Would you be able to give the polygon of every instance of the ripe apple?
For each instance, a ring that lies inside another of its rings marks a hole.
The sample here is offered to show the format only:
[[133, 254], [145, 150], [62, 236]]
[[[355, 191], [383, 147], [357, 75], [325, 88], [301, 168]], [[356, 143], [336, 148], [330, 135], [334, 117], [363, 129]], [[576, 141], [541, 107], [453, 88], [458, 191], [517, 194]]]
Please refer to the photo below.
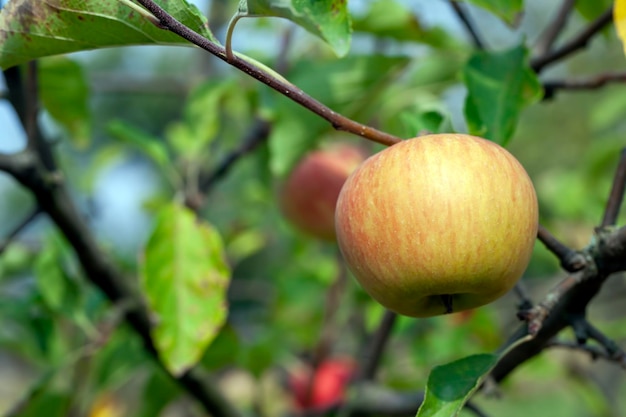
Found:
[[512, 288], [528, 264], [538, 228], [538, 204], [533, 184], [521, 164], [506, 150], [493, 142], [473, 136], [458, 134], [438, 134], [409, 139], [392, 146], [369, 158], [346, 181], [337, 203], [336, 218], [337, 240], [346, 262], [364, 289], [383, 306], [400, 314], [416, 317], [425, 317], [471, 309], [494, 301]]
[[294, 403], [297, 410], [302, 411], [321, 411], [338, 404], [343, 399], [347, 385], [354, 376], [357, 369], [356, 362], [348, 357], [335, 357], [324, 360], [317, 368], [313, 378], [311, 378], [311, 368], [307, 367], [299, 369], [289, 375], [289, 386], [293, 395]]
[[311, 152], [300, 161], [288, 177], [280, 192], [280, 204], [285, 217], [298, 229], [314, 237], [328, 241], [336, 241], [334, 222], [335, 207], [340, 190], [351, 172], [361, 163], [365, 160], [366, 156], [361, 148], [347, 144], [338, 144], [325, 149]]

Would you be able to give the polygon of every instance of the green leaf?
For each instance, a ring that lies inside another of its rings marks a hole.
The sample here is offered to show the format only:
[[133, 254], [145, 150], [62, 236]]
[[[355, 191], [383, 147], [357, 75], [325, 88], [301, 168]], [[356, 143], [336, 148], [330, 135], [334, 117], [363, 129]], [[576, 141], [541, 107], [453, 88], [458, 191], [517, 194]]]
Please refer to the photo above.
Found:
[[[147, 44], [189, 44], [186, 40], [168, 31], [159, 28], [135, 8], [128, 6], [129, 1], [113, 0], [49, 0], [44, 2], [37, 0], [12, 0], [0, 11], [0, 67], [5, 69], [40, 57], [108, 47]], [[181, 22], [214, 42], [217, 42], [208, 27], [206, 18], [192, 5], [183, 0], [156, 0], [158, 4]]]
[[517, 19], [523, 8], [523, 0], [468, 0], [468, 2], [485, 9], [498, 16], [510, 25], [516, 23]]
[[445, 417], [456, 416], [468, 399], [479, 386], [483, 379], [497, 362], [498, 356], [491, 354], [477, 354], [434, 368], [429, 376], [425, 393], [425, 399], [418, 411], [416, 417]]
[[338, 56], [342, 57], [349, 51], [351, 39], [351, 23], [346, 0], [241, 0], [239, 4], [239, 15], [246, 16], [269, 16], [285, 18], [301, 26], [311, 33], [319, 37], [329, 45]]
[[159, 369], [154, 369], [148, 380], [145, 384], [142, 395], [142, 400], [138, 401], [139, 405], [139, 410], [132, 414], [136, 417], [148, 417], [159, 416], [164, 408], [172, 401], [180, 395], [180, 387], [172, 381], [172, 379]]
[[224, 260], [223, 246], [218, 232], [211, 226], [198, 220], [193, 212], [177, 204], [171, 204], [164, 207], [157, 216], [155, 229], [149, 239], [141, 266], [141, 283], [150, 308], [156, 319], [153, 336], [159, 355], [170, 372], [176, 375], [181, 375], [198, 361], [207, 347], [215, 337], [226, 318], [226, 291], [229, 280], [229, 269]]
[[373, 34], [379, 37], [394, 39], [400, 41], [408, 41], [422, 43], [440, 48], [458, 45], [458, 41], [451, 37], [444, 29], [437, 27], [432, 28], [426, 27], [418, 20], [418, 16], [411, 10], [407, 7], [395, 1], [383, 0], [377, 0], [372, 3], [368, 12], [364, 16], [358, 17], [353, 19], [353, 28], [355, 32], [365, 32]]
[[505, 145], [514, 133], [518, 119], [522, 109], [538, 101], [542, 95], [542, 88], [534, 72], [529, 68], [527, 60], [527, 53], [523, 45], [501, 52], [477, 51], [469, 59], [463, 71], [464, 81], [469, 91], [465, 103], [465, 115], [470, 133], [488, 138], [500, 144]]
[[441, 128], [446, 120], [446, 117], [440, 112], [436, 110], [429, 110], [417, 113], [406, 112], [401, 115], [401, 118], [405, 126], [406, 132], [405, 137], [414, 137], [422, 132], [435, 133], [441, 133]]
[[[373, 56], [349, 56], [341, 60], [323, 61], [301, 61], [294, 67], [290, 76], [292, 82], [324, 104], [348, 117], [354, 118], [367, 111], [375, 111], [376, 98], [388, 82], [394, 79], [409, 61], [403, 57]], [[272, 108], [277, 111], [277, 118], [269, 140], [269, 144], [271, 155], [270, 166], [273, 173], [279, 176], [285, 175], [300, 158], [308, 151], [324, 132], [330, 130], [330, 125], [318, 116], [283, 97], [278, 97], [276, 103], [272, 103]]]
[[136, 127], [122, 120], [113, 120], [107, 125], [107, 130], [110, 135], [121, 142], [131, 145], [141, 152], [147, 157], [151, 159], [158, 167], [168, 174], [172, 174], [175, 172], [166, 146], [162, 139], [155, 137]]
[[595, 19], [598, 17], [614, 3], [614, 0], [578, 0], [574, 3], [577, 10], [585, 19], [590, 21]]
[[185, 106], [183, 120], [172, 124], [168, 128], [166, 134], [168, 141], [177, 153], [190, 159], [197, 158], [217, 136], [220, 127], [221, 115], [220, 111], [222, 102], [227, 95], [238, 88], [236, 83], [211, 80], [202, 84], [192, 92]]
[[52, 57], [39, 61], [39, 86], [41, 100], [48, 113], [68, 131], [70, 138], [76, 146], [83, 148], [91, 143], [91, 115], [88, 104], [89, 90], [82, 68], [79, 64], [65, 57]]

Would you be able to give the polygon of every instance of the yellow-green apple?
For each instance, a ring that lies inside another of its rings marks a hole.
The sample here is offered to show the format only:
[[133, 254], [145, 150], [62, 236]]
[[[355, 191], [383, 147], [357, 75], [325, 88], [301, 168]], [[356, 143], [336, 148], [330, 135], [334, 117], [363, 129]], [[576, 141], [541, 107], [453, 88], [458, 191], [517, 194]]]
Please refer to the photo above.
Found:
[[280, 204], [285, 217], [297, 228], [303, 232], [326, 241], [335, 241], [334, 217], [337, 198], [344, 183], [348, 177], [366, 157], [362, 149], [356, 146], [345, 143], [340, 143], [321, 150], [314, 151], [305, 156], [296, 166], [290, 174], [280, 190]]
[[366, 292], [388, 309], [404, 315], [416, 317], [426, 317], [474, 308], [494, 301], [512, 288], [523, 273], [529, 262], [538, 226], [538, 204], [533, 184], [521, 164], [506, 150], [493, 142], [473, 136], [458, 134], [436, 134], [405, 140], [382, 151], [366, 160], [349, 178], [343, 186], [336, 208], [336, 227], [338, 244], [349, 267]]
[[355, 375], [357, 368], [356, 362], [352, 358], [341, 356], [326, 359], [319, 365], [312, 376], [312, 371], [309, 367], [297, 369], [295, 372], [290, 373], [288, 382], [292, 393], [295, 408], [299, 411], [322, 411], [340, 403], [344, 396], [346, 388], [350, 381]]

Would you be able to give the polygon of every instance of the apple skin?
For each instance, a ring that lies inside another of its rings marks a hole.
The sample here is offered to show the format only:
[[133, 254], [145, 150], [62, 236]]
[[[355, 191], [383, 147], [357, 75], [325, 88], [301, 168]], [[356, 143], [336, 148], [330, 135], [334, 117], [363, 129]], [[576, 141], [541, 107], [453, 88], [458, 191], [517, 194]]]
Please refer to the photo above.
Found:
[[[346, 388], [357, 371], [357, 364], [352, 358], [340, 356], [324, 360], [317, 368], [313, 379], [311, 381], [311, 368], [298, 369], [289, 376], [289, 386], [293, 395], [294, 403], [295, 408], [299, 411], [321, 411], [338, 404], [344, 397]], [[312, 382], [312, 387], [308, 387]]]
[[325, 241], [336, 241], [334, 221], [336, 202], [341, 189], [348, 176], [366, 159], [366, 155], [361, 148], [343, 143], [325, 149], [311, 152], [300, 161], [288, 177], [280, 192], [280, 206], [285, 217], [299, 230], [309, 235]]
[[366, 292], [385, 307], [400, 314], [415, 317], [426, 317], [475, 308], [491, 302], [508, 292], [522, 275], [529, 262], [538, 227], [538, 204], [533, 184], [521, 164], [506, 150], [493, 142], [473, 136], [458, 134], [439, 134], [418, 137], [400, 142], [369, 158], [346, 181], [337, 203], [336, 224], [338, 244], [349, 267]]

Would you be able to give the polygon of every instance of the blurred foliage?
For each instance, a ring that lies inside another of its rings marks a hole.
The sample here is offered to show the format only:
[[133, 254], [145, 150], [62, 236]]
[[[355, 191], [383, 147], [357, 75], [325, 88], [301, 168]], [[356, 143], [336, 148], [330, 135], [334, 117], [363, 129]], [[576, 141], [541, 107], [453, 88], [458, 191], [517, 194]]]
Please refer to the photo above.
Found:
[[[143, 222], [152, 224], [155, 214], [182, 195], [201, 171], [213, 169], [238, 147], [258, 116], [273, 123], [270, 138], [238, 161], [210, 192], [199, 215], [220, 233], [232, 272], [228, 295], [228, 319], [200, 359], [201, 366], [225, 384], [227, 372], [241, 369], [259, 388], [270, 378], [277, 393], [285, 390], [279, 375], [310, 359], [322, 335], [328, 290], [344, 271], [336, 247], [311, 240], [292, 229], [281, 217], [275, 198], [282, 179], [304, 153], [332, 140], [364, 141], [336, 132], [324, 121], [245, 76], [191, 50], [130, 48], [106, 50], [51, 60], [41, 67], [43, 103], [49, 117], [44, 122], [81, 210], [95, 226], [101, 243], [133, 281], [150, 231], [137, 226]], [[149, 360], [136, 336], [121, 321], [122, 314], [86, 281], [71, 250], [47, 220], [40, 219], [0, 255], [0, 369], [18, 369], [23, 377], [18, 381], [26, 407], [15, 416], [65, 416], [70, 410], [93, 416], [115, 409], [115, 416], [174, 416], [178, 407], [193, 415], [204, 415], [186, 402], [184, 394]], [[355, 11], [352, 51], [338, 61], [318, 39], [296, 30], [288, 56], [287, 78], [332, 109], [402, 137], [413, 137], [421, 131], [468, 130], [462, 109], [467, 90], [461, 74], [475, 55], [452, 20], [432, 23], [405, 2], [366, 1]], [[572, 247], [583, 247], [600, 220], [626, 130], [626, 86], [613, 85], [599, 91], [559, 92], [549, 101], [516, 100], [507, 116], [515, 131], [507, 146], [529, 171], [539, 194], [542, 224]], [[526, 364], [504, 382], [502, 399], [479, 397], [477, 401], [490, 415], [523, 416], [555, 416], [622, 415], [626, 409], [626, 385], [622, 376], [600, 371], [584, 356], [557, 349]], [[432, 367], [473, 354], [493, 352], [517, 324], [513, 295], [465, 316], [456, 315], [420, 320], [400, 318], [383, 360], [379, 381], [398, 390], [415, 391], [424, 387]], [[361, 357], [363, 346], [384, 312], [349, 278], [335, 314], [332, 353]], [[626, 68], [621, 44], [610, 30], [583, 53], [547, 71], [540, 80], [578, 77]], [[245, 36], [243, 52], [275, 69], [284, 25], [262, 19], [237, 27]], [[1, 177], [0, 232], [7, 234], [34, 202], [18, 185]], [[553, 256], [539, 242], [524, 278], [537, 298], [562, 275]], [[606, 300], [611, 309], [593, 308], [598, 326], [617, 339], [626, 339], [622, 304]], [[609, 3], [579, 0], [572, 24], [577, 29], [600, 14]], [[473, 2], [512, 22], [518, 15], [518, 2]], [[124, 168], [134, 171], [145, 166], [152, 175], [131, 181], [123, 175], [109, 179], [105, 174]], [[518, 39], [536, 39], [536, 34], [509, 27], [497, 29]], [[525, 51], [519, 46], [515, 76], [526, 78]], [[547, 4], [527, 1], [528, 19], [543, 13]], [[71, 76], [64, 80], [76, 89], [56, 89], [61, 64]], [[0, 390], [0, 414], [19, 399]], [[509, 81], [501, 80], [486, 93], [470, 88], [470, 93], [486, 99]], [[471, 7], [479, 27], [494, 17]], [[124, 244], [129, 233], [144, 243], [129, 250]], [[491, 51], [478, 57], [489, 61], [503, 51]], [[132, 215], [128, 231], [118, 222]], [[107, 183], [115, 191], [99, 199]], [[261, 400], [240, 401], [251, 409]], [[88, 101], [83, 103], [84, 85], [89, 87]], [[372, 154], [381, 147], [367, 143]], [[276, 402], [285, 402], [285, 396], [276, 395]]]

